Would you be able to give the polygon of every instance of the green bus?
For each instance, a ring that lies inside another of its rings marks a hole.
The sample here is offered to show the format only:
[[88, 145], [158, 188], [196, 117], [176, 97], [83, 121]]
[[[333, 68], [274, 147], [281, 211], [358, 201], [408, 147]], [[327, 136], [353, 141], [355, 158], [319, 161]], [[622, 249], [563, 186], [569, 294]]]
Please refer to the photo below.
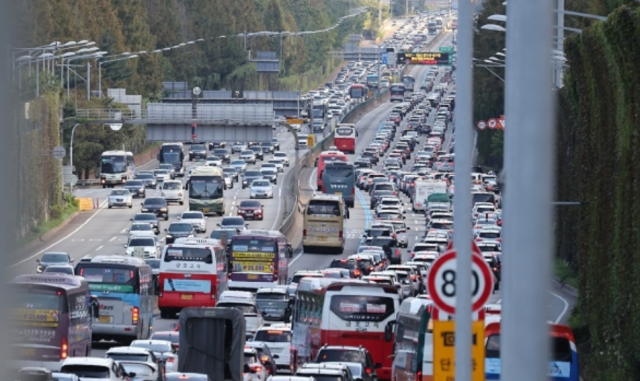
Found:
[[189, 179], [186, 183], [185, 187], [189, 192], [189, 211], [201, 211], [206, 215], [216, 215], [223, 216], [225, 212], [224, 197], [224, 181], [222, 168], [210, 166], [203, 166], [194, 168]]

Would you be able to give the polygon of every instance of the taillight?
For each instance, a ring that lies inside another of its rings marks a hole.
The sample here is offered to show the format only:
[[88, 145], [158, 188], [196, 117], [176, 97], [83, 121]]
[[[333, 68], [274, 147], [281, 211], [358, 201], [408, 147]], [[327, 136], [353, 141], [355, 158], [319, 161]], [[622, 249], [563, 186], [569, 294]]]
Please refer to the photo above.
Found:
[[354, 195], [355, 195], [355, 187], [351, 188], [351, 194]]
[[416, 280], [416, 276], [414, 275], [410, 275], [410, 278], [412, 281]]
[[358, 269], [354, 270], [354, 275], [357, 277], [359, 277], [361, 274], [360, 270], [356, 270]]
[[341, 229], [339, 232], [339, 239], [342, 239], [343, 237], [343, 232]]
[[66, 336], [62, 336], [62, 341], [60, 349], [60, 359], [62, 360], [67, 359], [68, 355], [68, 343], [67, 338]]
[[169, 358], [165, 360], [167, 361], [166, 362], [170, 363], [174, 363], [175, 359], [173, 358]]
[[269, 361], [269, 357], [267, 356], [261, 356], [261, 358], [260, 358], [263, 363], [268, 363]]
[[480, 238], [476, 238], [476, 242], [479, 242], [483, 240]]
[[365, 368], [367, 374], [371, 374], [372, 373], [372, 369], [367, 367], [366, 370]]
[[262, 366], [257, 365], [253, 365], [252, 367], [251, 365], [251, 369], [257, 373], [258, 373], [262, 371]]
[[305, 229], [303, 229], [303, 237], [306, 237], [307, 235], [307, 230]]
[[137, 307], [133, 307], [132, 312], [132, 324], [137, 324], [139, 320], [139, 308]]
[[326, 193], [326, 188], [323, 184], [322, 188], [322, 192], [325, 193]]
[[496, 240], [499, 242], [502, 242], [502, 239], [500, 238]]
[[396, 234], [395, 233], [391, 236], [394, 238], [397, 238]]
[[412, 258], [416, 255], [415, 254], [414, 252], [411, 252], [410, 255]]

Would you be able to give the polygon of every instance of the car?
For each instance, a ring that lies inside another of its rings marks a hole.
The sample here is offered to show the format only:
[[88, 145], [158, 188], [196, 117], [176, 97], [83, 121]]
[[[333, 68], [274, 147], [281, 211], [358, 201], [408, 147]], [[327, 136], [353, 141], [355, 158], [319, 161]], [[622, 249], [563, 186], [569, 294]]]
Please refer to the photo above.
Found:
[[73, 374], [54, 372], [51, 373], [53, 380], [58, 381], [81, 381], [79, 377], [77, 375]]
[[121, 206], [125, 207], [132, 208], [132, 199], [133, 199], [132, 195], [128, 189], [115, 189], [111, 191], [108, 197], [108, 208], [110, 209], [115, 206]]
[[221, 158], [217, 156], [208, 156], [206, 159], [206, 165], [210, 166], [214, 166], [221, 167], [223, 162]]
[[327, 267], [328, 269], [332, 269], [336, 268], [341, 269], [348, 269], [350, 273], [350, 278], [358, 279], [363, 275], [362, 270], [359, 265], [357, 261], [353, 260], [346, 259], [333, 259]]
[[259, 341], [252, 341], [254, 340], [245, 342], [245, 348], [252, 348], [256, 350], [260, 361], [267, 369], [267, 373], [271, 375], [277, 374], [277, 366], [275, 361], [274, 356], [269, 348], [266, 343]]
[[234, 179], [233, 174], [227, 173], [223, 173], [224, 187], [224, 189], [232, 189], [234, 186]]
[[196, 373], [192, 373], [188, 372], [184, 373], [174, 372], [169, 372], [171, 373], [166, 373], [164, 377], [164, 381], [213, 381], [206, 374]]
[[[267, 164], [271, 164], [275, 165], [275, 170], [276, 168], [277, 172], [283, 173], [284, 171], [285, 163], [284, 165], [284, 161], [285, 160], [273, 158], [275, 159], [270, 159]], [[267, 168], [267, 166], [263, 164], [262, 168]]]
[[157, 186], [157, 180], [153, 173], [151, 172], [143, 172], [145, 173], [141, 173], [137, 174], [136, 179], [141, 181], [144, 184], [145, 188], [151, 189], [155, 189]]
[[288, 156], [285, 152], [279, 151], [277, 151], [273, 153], [273, 157], [284, 161], [284, 166], [289, 167], [290, 163], [289, 162]]
[[241, 159], [248, 163], [256, 164], [257, 158], [255, 154], [252, 150], [245, 150], [240, 153], [240, 159]]
[[175, 331], [160, 331], [156, 332], [153, 332], [149, 339], [152, 340], [162, 340], [171, 342], [172, 347], [177, 351], [180, 345], [179, 338], [179, 332]]
[[280, 150], [280, 144], [278, 139], [276, 138], [272, 138], [272, 142], [271, 143], [273, 147], [274, 150]]
[[237, 173], [243, 173], [245, 172], [247, 168], [247, 164], [245, 160], [239, 159], [240, 160], [235, 160], [231, 161], [230, 166], [234, 168], [239, 172]]
[[259, 198], [274, 198], [274, 193], [273, 188], [269, 180], [263, 179], [257, 179], [252, 182], [250, 188], [250, 199]]
[[178, 218], [179, 221], [191, 224], [195, 230], [199, 233], [206, 233], [207, 229], [207, 218], [202, 212], [198, 211], [184, 211]]
[[135, 340], [131, 342], [130, 347], [147, 349], [153, 353], [159, 361], [165, 361], [165, 368], [167, 372], [177, 371], [178, 367], [178, 356], [177, 352], [170, 341], [162, 340], [152, 340], [149, 339], [145, 340]]
[[158, 168], [160, 169], [167, 170], [169, 173], [170, 179], [175, 179], [176, 175], [175, 171], [175, 167], [171, 164], [163, 163], [165, 164], [159, 164]]
[[[255, 348], [245, 346], [244, 351], [244, 359], [245, 373], [251, 373], [256, 375], [258, 381], [265, 380], [268, 374], [266, 368], [260, 360], [258, 352]], [[248, 379], [252, 381], [256, 379], [252, 377]]]
[[69, 254], [65, 252], [45, 252], [41, 258], [35, 260], [38, 264], [36, 269], [37, 273], [43, 273], [48, 266], [59, 265], [68, 265], [73, 264], [74, 260], [70, 258]]
[[136, 237], [152, 237], [157, 235], [151, 224], [146, 222], [133, 222], [127, 231], [129, 239]]
[[209, 148], [210, 150], [214, 150], [217, 148], [226, 148], [226, 142], [222, 141], [217, 141], [213, 142], [210, 142], [209, 144]]
[[347, 378], [341, 369], [336, 369], [332, 367], [329, 367], [325, 369], [321, 368], [310, 367], [306, 367], [305, 364], [296, 372], [296, 377], [301, 376], [308, 377], [314, 380], [321, 380], [344, 381], [349, 381], [354, 380], [351, 378]]
[[246, 171], [242, 176], [242, 189], [245, 189], [246, 187], [250, 187], [254, 180], [261, 179], [263, 178], [261, 171], [251, 170], [250, 171]]
[[187, 222], [180, 221], [171, 223], [167, 229], [165, 229], [166, 234], [165, 239], [165, 243], [168, 244], [174, 243], [176, 239], [181, 238], [195, 237], [197, 233], [195, 229], [191, 223]]
[[[322, 371], [315, 377], [321, 378], [325, 375], [327, 371], [336, 371], [340, 372], [341, 376], [340, 378], [346, 380], [357, 380], [352, 373], [351, 369], [342, 362], [324, 362], [322, 363], [308, 363], [303, 365], [299, 371], [305, 372], [309, 372], [316, 369]], [[360, 365], [362, 368], [362, 364], [357, 364]]]
[[[256, 293], [256, 302], [265, 319], [272, 321], [283, 321], [288, 322], [290, 319], [292, 311], [292, 302], [288, 295], [286, 287], [281, 286], [279, 287], [267, 287], [259, 288]], [[259, 341], [263, 341], [258, 339], [254, 337], [254, 340]]]
[[230, 229], [245, 230], [247, 225], [245, 222], [244, 218], [237, 216], [225, 216], [217, 226], [223, 229]]
[[130, 191], [132, 197], [135, 197], [146, 198], [146, 187], [142, 180], [133, 179], [128, 181], [124, 184], [123, 183], [123, 188], [129, 190], [129, 193]]
[[110, 358], [88, 357], [70, 357], [65, 359], [60, 367], [60, 373], [75, 375], [81, 380], [89, 380], [94, 379], [102, 381], [123, 381], [130, 377], [130, 374], [125, 371], [123, 366], [118, 362]]
[[[241, 200], [237, 206], [237, 215], [242, 217], [246, 220], [250, 219], [257, 220], [264, 220], [264, 207], [259, 201], [255, 200]], [[258, 181], [265, 181], [263, 180], [255, 180]]]
[[276, 150], [273, 143], [271, 142], [262, 142], [261, 141], [260, 146], [265, 154], [266, 153], [270, 154], [274, 152]]
[[260, 170], [261, 176], [269, 181], [274, 184], [277, 184], [277, 171], [274, 167], [274, 169], [270, 168], [265, 168]]
[[218, 228], [220, 229], [215, 229], [211, 231], [210, 238], [215, 239], [221, 240], [222, 236], [226, 234], [226, 243], [228, 246], [231, 242], [231, 238], [238, 233], [237, 229], [226, 229]]
[[239, 142], [237, 142], [233, 144], [231, 149], [231, 153], [238, 153], [244, 151], [248, 149], [248, 145], [245, 143]]
[[162, 187], [161, 196], [165, 199], [167, 203], [172, 202], [176, 202], [180, 205], [184, 205], [184, 194], [183, 187], [182, 183], [178, 180], [168, 180], [163, 183]]
[[156, 169], [152, 172], [156, 178], [156, 180], [158, 183], [166, 181], [171, 180], [170, 173], [168, 170], [164, 169]]
[[[160, 365], [161, 363], [155, 354], [151, 351], [145, 348], [141, 348], [121, 346], [116, 346], [108, 349], [105, 354], [105, 357], [112, 359], [117, 362], [126, 361], [148, 364], [156, 366]], [[161, 373], [165, 373], [164, 364], [160, 370]]]
[[166, 222], [169, 218], [168, 203], [164, 198], [158, 197], [151, 198], [147, 198], [141, 205], [141, 212], [146, 213], [151, 213], [155, 214], [159, 218], [163, 218]]
[[160, 230], [160, 226], [159, 221], [156, 215], [152, 213], [137, 213], [134, 217], [129, 220], [132, 222], [145, 222], [151, 224], [153, 228], [156, 233], [156, 235], [159, 234]]
[[[400, 279], [401, 283], [409, 285], [410, 291], [410, 296], [416, 296], [422, 288], [421, 283], [421, 278], [417, 268], [411, 266], [403, 265], [390, 265], [385, 271], [393, 271], [399, 274], [398, 278]], [[407, 274], [406, 276], [402, 275], [403, 272]], [[403, 281], [408, 279], [408, 283]]]
[[194, 159], [206, 159], [207, 155], [207, 150], [204, 144], [192, 144], [189, 150], [188, 160], [190, 161], [194, 161]]
[[62, 265], [51, 265], [46, 268], [43, 272], [44, 273], [60, 273], [70, 275], [74, 275], [74, 268], [72, 265], [68, 264], [64, 264]]
[[230, 153], [227, 149], [223, 148], [219, 148], [217, 149], [213, 149], [213, 155], [217, 156], [218, 157], [225, 163], [229, 163], [230, 161]]
[[223, 174], [226, 176], [230, 176], [233, 180], [234, 182], [238, 182], [239, 178], [239, 174], [240, 172], [237, 168], [233, 167], [226, 167], [224, 168], [223, 169]]
[[256, 159], [263, 160], [264, 160], [264, 153], [260, 146], [252, 146], [248, 148], [250, 149], [249, 150], [253, 151], [256, 157]]
[[158, 258], [161, 253], [161, 247], [160, 242], [156, 236], [148, 237], [138, 237], [134, 236], [129, 239], [127, 244], [124, 245], [126, 251], [126, 255], [131, 256], [137, 256], [137, 250], [140, 250], [144, 258]]
[[501, 236], [501, 228], [497, 227], [487, 226], [481, 229], [475, 237], [476, 244], [481, 242], [486, 243], [494, 243], [498, 244], [502, 241]]

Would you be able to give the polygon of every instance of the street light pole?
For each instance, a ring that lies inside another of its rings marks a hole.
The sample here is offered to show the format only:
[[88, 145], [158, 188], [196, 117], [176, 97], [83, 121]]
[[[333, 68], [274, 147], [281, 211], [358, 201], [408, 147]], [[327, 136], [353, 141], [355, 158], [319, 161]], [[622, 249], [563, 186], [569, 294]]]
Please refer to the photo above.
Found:
[[71, 168], [73, 174], [73, 143], [74, 133], [77, 127], [80, 126], [80, 123], [76, 123], [72, 129], [71, 133], [70, 142], [70, 150], [69, 161], [69, 165]]
[[[564, 20], [565, 0], [557, 0], [558, 7], [557, 16], [557, 49], [563, 52], [564, 30]], [[556, 64], [555, 73], [555, 84], [556, 88], [562, 88], [562, 67]]]
[[[504, 217], [503, 250], [511, 255], [504, 258], [504, 274], [502, 291], [501, 354], [502, 371], [501, 380], [536, 381], [548, 379], [550, 344], [547, 320], [543, 311], [547, 311], [549, 299], [549, 284], [547, 280], [551, 273], [552, 231], [553, 222], [554, 136], [555, 128], [551, 88], [547, 80], [551, 71], [551, 59], [549, 46], [552, 36], [552, 3], [548, 1], [512, 1], [507, 8], [509, 27], [506, 37], [507, 58], [506, 63], [505, 106], [505, 117], [514, 128], [505, 130], [504, 173], [508, 173], [508, 181], [504, 193]], [[545, 281], [539, 281], [542, 273]]]

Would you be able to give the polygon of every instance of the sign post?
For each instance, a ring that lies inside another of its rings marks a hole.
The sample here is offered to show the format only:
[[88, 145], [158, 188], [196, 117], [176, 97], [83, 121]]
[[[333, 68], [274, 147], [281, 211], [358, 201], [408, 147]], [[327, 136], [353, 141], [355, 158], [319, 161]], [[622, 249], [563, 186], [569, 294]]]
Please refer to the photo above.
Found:
[[[433, 356], [434, 381], [447, 381], [455, 379], [455, 321], [451, 320], [446, 321], [442, 320], [437, 320], [433, 322]], [[472, 381], [485, 381], [485, 376], [484, 321], [472, 321], [471, 358], [471, 367]]]

